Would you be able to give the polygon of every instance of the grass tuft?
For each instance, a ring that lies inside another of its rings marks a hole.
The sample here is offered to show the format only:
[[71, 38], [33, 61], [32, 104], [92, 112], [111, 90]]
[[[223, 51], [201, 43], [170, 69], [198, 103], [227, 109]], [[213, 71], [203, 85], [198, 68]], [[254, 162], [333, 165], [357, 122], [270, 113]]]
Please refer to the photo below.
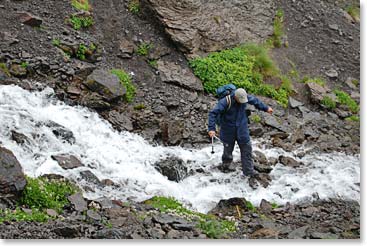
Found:
[[79, 10], [90, 11], [91, 7], [90, 3], [89, 5], [89, 0], [72, 0], [72, 5], [75, 9]]
[[121, 84], [126, 88], [125, 100], [128, 102], [132, 102], [136, 92], [136, 89], [131, 80], [131, 76], [124, 71], [120, 69], [113, 69], [112, 68], [111, 73], [116, 75], [119, 79]]

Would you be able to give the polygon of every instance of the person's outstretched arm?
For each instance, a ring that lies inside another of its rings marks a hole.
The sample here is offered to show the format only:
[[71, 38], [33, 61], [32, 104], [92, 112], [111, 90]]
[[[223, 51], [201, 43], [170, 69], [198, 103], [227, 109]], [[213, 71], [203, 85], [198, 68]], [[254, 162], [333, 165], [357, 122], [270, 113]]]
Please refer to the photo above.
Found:
[[248, 103], [255, 106], [256, 109], [261, 110], [265, 112], [267, 112], [271, 114], [273, 111], [273, 109], [262, 102], [261, 100], [254, 96], [250, 95], [247, 96], [248, 100]]

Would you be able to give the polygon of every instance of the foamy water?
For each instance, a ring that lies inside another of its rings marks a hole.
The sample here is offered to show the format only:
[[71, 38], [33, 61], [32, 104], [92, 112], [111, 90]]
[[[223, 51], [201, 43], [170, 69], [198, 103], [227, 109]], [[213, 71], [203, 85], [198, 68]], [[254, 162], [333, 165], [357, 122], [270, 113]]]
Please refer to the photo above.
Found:
[[[116, 199], [141, 201], [156, 195], [161, 195], [174, 197], [188, 206], [201, 212], [206, 212], [213, 208], [219, 200], [234, 197], [244, 197], [257, 205], [264, 199], [281, 204], [288, 202], [299, 202], [312, 199], [312, 194], [317, 192], [320, 198], [338, 197], [360, 201], [360, 164], [359, 156], [350, 156], [340, 153], [307, 155], [301, 159], [295, 158], [305, 163], [302, 167], [296, 169], [277, 164], [271, 173], [272, 183], [266, 188], [261, 187], [256, 190], [251, 189], [241, 174], [240, 167], [233, 173], [222, 173], [215, 167], [220, 164], [222, 148], [220, 144], [215, 144], [215, 154], [211, 154], [211, 146], [201, 149], [185, 149], [178, 147], [153, 146], [136, 134], [115, 131], [109, 123], [87, 108], [69, 106], [53, 98], [53, 91], [49, 89], [31, 93], [15, 86], [0, 86], [0, 139], [1, 145], [13, 151], [28, 176], [36, 176], [49, 173], [59, 174], [74, 180], [83, 186], [90, 186], [95, 190], [84, 193], [89, 198], [98, 198], [103, 196]], [[184, 160], [184, 164], [190, 169], [195, 170], [202, 167], [204, 173], [195, 173], [178, 183], [169, 180], [155, 169], [153, 164], [169, 156], [176, 156]], [[50, 156], [59, 154], [71, 154], [77, 156], [85, 166], [70, 170], [64, 170]], [[49, 127], [44, 124], [49, 121], [53, 121], [72, 131], [76, 140], [74, 145], [57, 138]], [[81, 179], [79, 171], [90, 170], [101, 180], [107, 178], [113, 180], [120, 187], [99, 187]], [[280, 149], [263, 149], [259, 142], [253, 140], [253, 148], [262, 151], [267, 157], [285, 155], [294, 157], [292, 153], [287, 153]], [[11, 140], [11, 129], [27, 136], [31, 142], [22, 146]], [[239, 149], [235, 148], [234, 160], [239, 161]], [[290, 188], [298, 188], [298, 192], [293, 192]]]

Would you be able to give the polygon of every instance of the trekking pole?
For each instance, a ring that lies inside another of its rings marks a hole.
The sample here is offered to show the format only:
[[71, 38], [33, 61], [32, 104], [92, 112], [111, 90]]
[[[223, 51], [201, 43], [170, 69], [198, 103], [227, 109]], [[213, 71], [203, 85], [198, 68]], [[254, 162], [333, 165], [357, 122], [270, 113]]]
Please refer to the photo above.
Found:
[[211, 154], [212, 154], [216, 153], [214, 151], [214, 137], [212, 137], [212, 149]]

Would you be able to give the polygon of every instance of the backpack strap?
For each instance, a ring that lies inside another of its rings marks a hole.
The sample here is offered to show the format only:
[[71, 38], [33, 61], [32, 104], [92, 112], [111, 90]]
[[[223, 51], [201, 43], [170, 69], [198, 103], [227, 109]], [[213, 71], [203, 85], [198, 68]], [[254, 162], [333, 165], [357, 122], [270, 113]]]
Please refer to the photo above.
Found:
[[228, 106], [226, 111], [228, 111], [230, 108], [232, 103], [231, 100], [231, 96], [229, 95], [226, 96], [227, 104]]

